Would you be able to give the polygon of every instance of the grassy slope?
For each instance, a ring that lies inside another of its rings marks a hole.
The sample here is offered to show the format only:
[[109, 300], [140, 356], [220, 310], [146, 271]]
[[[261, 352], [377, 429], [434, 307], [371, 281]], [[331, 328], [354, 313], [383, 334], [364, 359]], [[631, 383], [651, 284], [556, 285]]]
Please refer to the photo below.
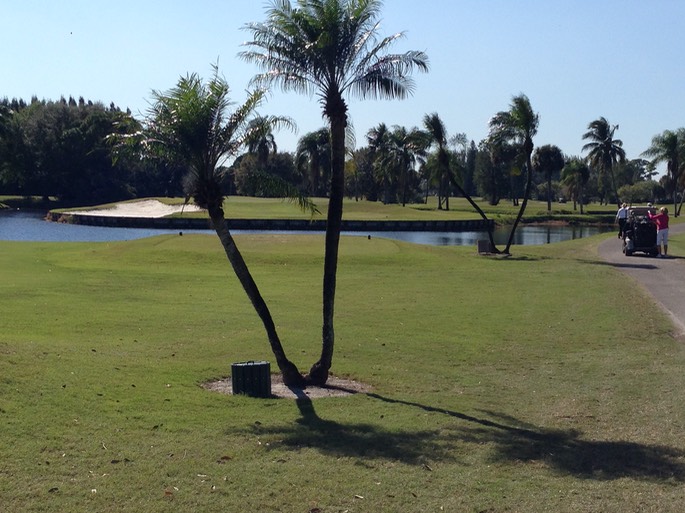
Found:
[[[473, 248], [422, 247], [383, 239], [343, 238], [341, 250], [334, 372], [373, 384], [373, 394], [303, 403], [224, 396], [200, 389], [199, 382], [229, 374], [230, 362], [270, 358], [262, 327], [227, 265], [214, 236], [182, 236], [103, 244], [0, 243], [0, 498], [7, 511], [63, 512], [268, 511], [440, 511], [679, 511], [685, 498], [684, 347], [669, 335], [664, 318], [637, 289], [593, 256], [597, 238], [539, 247], [518, 248], [510, 260], [476, 257]], [[271, 308], [290, 357], [304, 369], [316, 359], [320, 334], [321, 237], [264, 235], [238, 239]], [[676, 236], [672, 247], [684, 249]]]

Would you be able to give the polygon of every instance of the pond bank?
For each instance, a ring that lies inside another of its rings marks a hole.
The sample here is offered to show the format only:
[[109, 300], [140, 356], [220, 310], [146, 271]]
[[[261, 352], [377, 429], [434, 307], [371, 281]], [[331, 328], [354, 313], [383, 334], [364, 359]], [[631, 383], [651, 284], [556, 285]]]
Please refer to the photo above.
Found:
[[[45, 218], [50, 221], [66, 223], [124, 228], [151, 228], [189, 230], [212, 229], [209, 218], [169, 217], [154, 218], [150, 217], [119, 217], [115, 216], [56, 212], [50, 211]], [[486, 231], [495, 227], [494, 221], [476, 220], [363, 220], [342, 220], [342, 231], [426, 231], [441, 232]], [[229, 219], [230, 228], [238, 230], [283, 231], [324, 231], [326, 227], [326, 220], [278, 219]]]

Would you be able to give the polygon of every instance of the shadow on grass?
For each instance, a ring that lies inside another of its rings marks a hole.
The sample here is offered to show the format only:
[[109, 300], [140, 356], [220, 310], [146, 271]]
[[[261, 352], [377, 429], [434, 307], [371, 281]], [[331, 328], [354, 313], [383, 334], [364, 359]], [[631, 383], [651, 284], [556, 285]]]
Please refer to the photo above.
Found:
[[461, 421], [457, 427], [417, 431], [391, 431], [374, 424], [345, 424], [320, 418], [310, 398], [303, 394], [296, 401], [301, 416], [292, 427], [271, 429], [260, 426], [254, 427], [261, 433], [277, 435], [285, 446], [297, 448], [309, 447], [332, 456], [388, 459], [416, 465], [439, 461], [456, 461], [465, 443], [492, 446], [492, 460], [498, 462], [537, 462], [562, 475], [570, 475], [584, 479], [607, 480], [626, 478], [658, 482], [685, 483], [685, 450], [665, 446], [640, 444], [627, 441], [609, 441], [583, 440], [581, 432], [574, 430], [552, 430], [526, 424], [512, 417], [484, 410], [481, 418], [454, 411], [386, 397], [368, 392], [367, 397], [387, 403], [415, 408], [428, 412], [448, 416]]
[[557, 472], [582, 478], [605, 480], [628, 478], [655, 481], [670, 481], [681, 483], [685, 481], [685, 451], [667, 446], [647, 445], [624, 441], [605, 441], [583, 440], [578, 430], [552, 430], [528, 425], [510, 416], [484, 411], [488, 418], [479, 418], [461, 413], [405, 401], [387, 398], [376, 394], [367, 394], [384, 402], [406, 405], [467, 421], [469, 425], [457, 428], [453, 435], [463, 442], [482, 444], [495, 444], [493, 459], [497, 461], [536, 461], [543, 462]]
[[622, 263], [618, 262], [611, 262], [598, 260], [596, 261], [578, 260], [583, 263], [588, 263], [594, 265], [599, 265], [612, 267], [620, 269], [624, 268], [631, 269], [637, 269], [656, 270], [659, 268], [653, 264], [647, 264], [631, 262]]
[[458, 441], [447, 439], [439, 439], [439, 432], [435, 430], [407, 431], [392, 431], [371, 423], [351, 423], [347, 424], [323, 419], [318, 415], [310, 398], [303, 393], [296, 401], [301, 417], [290, 427], [265, 428], [262, 424], [253, 428], [260, 434], [276, 435], [284, 446], [295, 448], [314, 448], [322, 453], [337, 457], [355, 457], [369, 459], [387, 459], [413, 465], [425, 464], [429, 461], [455, 461], [453, 446]]

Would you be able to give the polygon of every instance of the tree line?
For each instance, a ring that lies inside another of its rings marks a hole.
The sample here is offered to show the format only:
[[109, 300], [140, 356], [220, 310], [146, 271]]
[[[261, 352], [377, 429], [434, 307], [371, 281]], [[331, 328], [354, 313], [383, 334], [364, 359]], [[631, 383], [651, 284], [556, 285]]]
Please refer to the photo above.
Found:
[[[183, 195], [184, 168], [167, 159], [144, 159], [137, 155], [120, 153], [115, 156], [109, 138], [113, 133], [134, 134], [141, 129], [141, 122], [119, 107], [82, 99], [39, 100], [34, 97], [28, 103], [20, 99], [0, 99], [0, 193], [28, 196], [55, 197], [64, 203], [88, 205], [142, 197]], [[449, 210], [449, 197], [469, 195], [482, 198], [493, 206], [504, 200], [517, 205], [525, 189], [524, 165], [515, 147], [489, 137], [477, 143], [462, 133], [449, 134], [438, 113], [425, 114], [420, 127], [389, 126], [381, 122], [365, 134], [365, 145], [355, 149], [349, 141], [345, 151], [344, 188], [346, 197], [401, 204], [426, 202], [429, 195], [437, 197], [438, 208]], [[534, 149], [531, 198], [546, 201], [551, 212], [551, 202], [571, 200], [575, 209], [593, 201], [603, 203], [673, 201], [675, 214], [680, 212], [685, 173], [685, 129], [668, 130], [654, 137], [651, 146], [638, 158], [628, 160], [613, 127], [604, 117], [590, 122], [583, 137], [585, 156], [567, 156], [554, 144]], [[276, 143], [278, 129], [296, 130], [295, 121], [283, 116], [259, 116], [251, 120], [249, 135], [241, 153], [226, 168], [225, 186], [228, 194], [251, 196], [276, 196], [279, 190], [265, 186], [264, 175], [275, 176], [312, 197], [327, 197], [330, 192], [331, 148], [330, 130], [327, 126], [299, 137], [295, 152], [280, 152]], [[667, 163], [667, 174], [654, 181], [656, 163]]]

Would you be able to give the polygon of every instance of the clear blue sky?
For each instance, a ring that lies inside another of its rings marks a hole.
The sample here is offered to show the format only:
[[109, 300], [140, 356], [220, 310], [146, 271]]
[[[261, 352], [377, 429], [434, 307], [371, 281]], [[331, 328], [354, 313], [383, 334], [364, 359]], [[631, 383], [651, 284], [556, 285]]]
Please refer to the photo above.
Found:
[[[364, 145], [366, 131], [377, 124], [420, 126], [424, 114], [438, 112], [451, 134], [464, 133], [477, 143], [487, 135], [490, 116], [508, 108], [512, 96], [525, 92], [541, 119], [536, 145], [557, 144], [568, 155], [580, 155], [587, 123], [601, 116], [620, 126], [615, 136], [623, 140], [628, 158], [637, 158], [650, 144], [653, 135], [685, 125], [685, 69], [682, 54], [685, 49], [685, 0], [386, 0], [383, 9], [381, 35], [405, 31], [407, 36], [394, 47], [394, 51], [423, 50], [430, 56], [431, 72], [417, 76], [414, 96], [404, 101], [350, 101], [350, 111], [357, 134], [357, 146]], [[233, 89], [233, 99], [243, 101], [249, 80], [259, 70], [236, 56], [250, 35], [241, 29], [247, 22], [264, 20], [266, 2], [258, 0], [63, 0], [6, 0], [2, 6], [0, 97], [59, 99], [70, 95], [128, 108], [141, 117], [146, 112], [151, 91], [172, 88], [180, 76], [194, 71], [207, 78], [215, 61]], [[297, 121], [299, 134], [277, 133], [278, 148], [293, 151], [298, 137], [324, 125], [316, 99], [275, 90], [260, 112], [291, 116]]]

